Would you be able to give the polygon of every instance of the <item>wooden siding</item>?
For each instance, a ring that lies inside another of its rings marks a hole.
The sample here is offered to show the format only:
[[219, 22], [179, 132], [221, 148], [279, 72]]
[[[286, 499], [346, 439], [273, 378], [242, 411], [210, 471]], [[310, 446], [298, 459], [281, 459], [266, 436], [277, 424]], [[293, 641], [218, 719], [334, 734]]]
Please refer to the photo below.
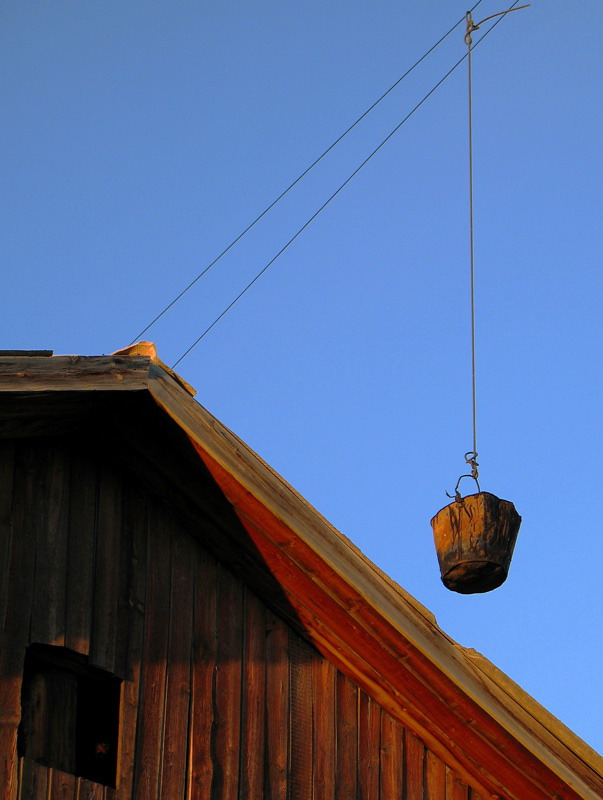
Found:
[[[117, 800], [234, 800], [252, 798], [281, 800], [479, 800], [478, 796], [415, 737], [276, 615], [202, 546], [203, 530], [193, 539], [144, 488], [114, 467], [91, 458], [64, 443], [20, 441], [0, 446], [0, 625], [0, 783], [8, 800], [64, 799]], [[88, 657], [90, 663], [123, 677], [116, 789], [105, 787], [17, 757], [17, 733], [21, 712], [21, 680], [26, 647], [33, 642], [65, 646]]]

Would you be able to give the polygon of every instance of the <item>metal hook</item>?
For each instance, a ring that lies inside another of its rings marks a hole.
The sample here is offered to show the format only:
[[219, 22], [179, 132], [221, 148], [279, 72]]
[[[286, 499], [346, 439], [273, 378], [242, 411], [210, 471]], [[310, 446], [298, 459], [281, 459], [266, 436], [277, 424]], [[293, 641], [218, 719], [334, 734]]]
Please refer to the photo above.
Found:
[[466, 33], [464, 39], [465, 43], [470, 48], [472, 44], [472, 39], [471, 35], [473, 31], [477, 30], [479, 28], [479, 24], [474, 24], [470, 10], [466, 14]]
[[477, 486], [478, 493], [481, 493], [481, 490], [478, 478], [479, 477], [477, 457], [479, 455], [474, 451], [468, 451], [465, 455], [465, 461], [471, 468], [471, 473], [461, 475], [458, 480], [454, 491], [454, 495], [449, 494], [446, 490], [446, 495], [457, 502], [462, 502], [462, 498], [459, 489], [462, 478], [470, 478], [474, 480]]

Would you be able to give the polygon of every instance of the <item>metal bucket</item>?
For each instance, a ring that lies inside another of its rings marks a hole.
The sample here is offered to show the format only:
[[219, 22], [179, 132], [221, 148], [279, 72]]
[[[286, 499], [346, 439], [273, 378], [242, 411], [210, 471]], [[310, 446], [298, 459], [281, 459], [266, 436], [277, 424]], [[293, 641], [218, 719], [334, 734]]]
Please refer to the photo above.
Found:
[[447, 589], [465, 594], [488, 592], [500, 586], [506, 579], [521, 519], [511, 502], [502, 500], [487, 492], [480, 492], [455, 501], [439, 511], [431, 521], [442, 580]]

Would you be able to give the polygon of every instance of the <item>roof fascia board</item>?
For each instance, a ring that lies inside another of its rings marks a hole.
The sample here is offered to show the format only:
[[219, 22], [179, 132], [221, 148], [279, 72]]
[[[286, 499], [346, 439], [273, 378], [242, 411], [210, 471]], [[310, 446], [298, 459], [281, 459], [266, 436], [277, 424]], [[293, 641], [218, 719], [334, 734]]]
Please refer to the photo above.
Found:
[[133, 391], [148, 389], [151, 358], [144, 356], [93, 356], [11, 357], [0, 357], [0, 391], [9, 392], [93, 391], [104, 390]]

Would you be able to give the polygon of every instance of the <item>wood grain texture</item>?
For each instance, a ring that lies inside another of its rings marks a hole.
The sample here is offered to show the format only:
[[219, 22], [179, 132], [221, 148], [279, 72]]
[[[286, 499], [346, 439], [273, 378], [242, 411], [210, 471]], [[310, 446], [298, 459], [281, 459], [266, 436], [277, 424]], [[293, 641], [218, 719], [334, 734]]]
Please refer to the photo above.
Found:
[[194, 550], [193, 540], [177, 528], [172, 538], [170, 617], [166, 695], [166, 712], [164, 720], [164, 736], [161, 793], [162, 797], [184, 798], [186, 785], [189, 712], [191, 692], [191, 665], [193, 598]]
[[427, 797], [431, 800], [446, 800], [446, 768], [443, 762], [437, 756], [427, 749], [425, 756], [425, 782]]
[[449, 768], [446, 768], [446, 800], [468, 800], [468, 788], [466, 784], [462, 782], [456, 773]]
[[267, 698], [266, 709], [266, 777], [264, 794], [265, 800], [287, 800], [288, 775], [289, 681], [289, 655], [288, 651], [289, 637], [287, 626], [276, 616], [267, 612], [266, 660], [266, 694]]
[[134, 799], [145, 800], [158, 796], [161, 779], [161, 760], [163, 739], [166, 671], [170, 618], [171, 526], [157, 509], [151, 509], [150, 513], [146, 608], [142, 675], [134, 783]]
[[48, 800], [49, 780], [49, 775], [50, 771], [48, 767], [36, 763], [28, 759], [22, 758], [20, 760], [21, 769], [19, 795], [19, 800]]
[[82, 778], [79, 778], [77, 782], [76, 793], [77, 800], [104, 800], [105, 791], [101, 785]]
[[241, 723], [243, 633], [242, 617], [243, 605], [243, 591], [241, 583], [227, 570], [220, 568], [218, 575], [217, 653], [214, 710], [215, 715], [214, 742], [214, 778], [212, 788], [212, 800], [228, 800], [238, 796]]
[[76, 794], [76, 777], [72, 774], [63, 772], [54, 768], [50, 770], [49, 779], [49, 795], [48, 800], [75, 800]]
[[18, 534], [13, 537], [8, 585], [8, 598], [0, 650], [0, 786], [4, 787], [7, 800], [14, 800], [17, 790], [17, 731], [21, 716], [20, 698], [25, 651], [30, 641], [30, 629], [35, 568], [36, 532], [36, 496], [38, 449], [26, 444], [19, 447], [16, 459], [13, 521]]
[[358, 777], [359, 795], [362, 800], [378, 800], [379, 794], [380, 738], [380, 726], [381, 707], [365, 693], [361, 692], [359, 696], [358, 711]]
[[3, 630], [8, 592], [9, 573], [13, 531], [12, 517], [15, 462], [15, 443], [10, 441], [0, 442], [0, 632]]
[[116, 673], [116, 650], [118, 623], [119, 589], [120, 583], [121, 497], [122, 479], [108, 466], [101, 464], [99, 471], [95, 573], [93, 614], [92, 623], [92, 637], [90, 649], [90, 663], [113, 673]]
[[68, 498], [70, 465], [70, 460], [66, 450], [57, 444], [39, 450], [38, 457], [35, 504], [34, 511], [37, 537], [34, 594], [31, 633], [32, 641], [63, 646], [65, 642], [67, 553], [69, 514]]
[[148, 376], [151, 359], [143, 356], [135, 357], [101, 356], [56, 356], [51, 358], [25, 357], [0, 357], [0, 391], [34, 392], [39, 391], [48, 392], [53, 391], [64, 392], [67, 388], [71, 391], [97, 391], [104, 388], [114, 391], [128, 391], [144, 389], [148, 384]]
[[333, 798], [335, 794], [337, 761], [336, 692], [337, 671], [331, 663], [316, 651], [312, 650], [313, 688], [312, 707], [313, 727], [313, 798]]
[[215, 673], [217, 658], [217, 587], [218, 565], [214, 558], [198, 547], [195, 555], [192, 665], [192, 692], [191, 703], [189, 761], [189, 781], [188, 796], [189, 800], [204, 800], [211, 797], [214, 769], [212, 749], [212, 735], [214, 723], [214, 699]]
[[132, 796], [136, 750], [136, 739], [143, 653], [144, 619], [146, 596], [146, 581], [148, 538], [148, 497], [139, 488], [130, 486], [126, 493], [123, 521], [123, 539], [131, 543], [128, 551], [129, 567], [127, 602], [129, 611], [127, 623], [127, 651], [124, 680], [122, 684], [116, 795], [119, 800], [129, 800]]
[[337, 772], [335, 797], [339, 800], [357, 800], [357, 764], [358, 742], [358, 688], [343, 674], [338, 671], [336, 683], [336, 693], [337, 755], [336, 768]]
[[313, 747], [313, 717], [312, 710], [313, 688], [313, 670], [314, 650], [297, 634], [290, 630], [289, 637], [290, 686], [289, 758], [289, 800], [312, 800], [313, 782], [312, 783], [314, 754]]
[[[403, 752], [403, 746], [404, 730], [398, 721], [382, 709], [381, 714], [380, 761], [380, 797], [384, 799], [399, 800], [403, 797], [404, 783]], [[437, 800], [428, 794], [429, 800]]]
[[96, 466], [92, 458], [76, 450], [72, 456], [69, 517], [69, 531], [67, 563], [66, 612], [66, 626], [65, 643], [68, 648], [85, 655], [89, 654], [90, 648], [94, 583], [96, 540], [96, 515], [98, 479]]
[[422, 742], [415, 736], [410, 731], [406, 730], [404, 741], [404, 769], [406, 784], [406, 800], [423, 800], [424, 794], [424, 764], [425, 748]]
[[245, 626], [243, 674], [244, 691], [243, 696], [241, 746], [241, 796], [245, 798], [262, 797], [264, 781], [265, 743], [264, 735], [266, 712], [266, 671], [265, 650], [266, 628], [266, 607], [251, 591], [245, 590]]

